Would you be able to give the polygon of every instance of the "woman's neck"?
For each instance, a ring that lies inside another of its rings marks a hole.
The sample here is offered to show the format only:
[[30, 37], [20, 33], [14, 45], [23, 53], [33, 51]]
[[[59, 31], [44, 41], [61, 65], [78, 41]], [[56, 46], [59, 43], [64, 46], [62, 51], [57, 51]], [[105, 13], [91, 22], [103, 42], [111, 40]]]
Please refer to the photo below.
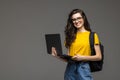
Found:
[[84, 26], [80, 28], [76, 31], [79, 32], [86, 32], [87, 31], [84, 27]]

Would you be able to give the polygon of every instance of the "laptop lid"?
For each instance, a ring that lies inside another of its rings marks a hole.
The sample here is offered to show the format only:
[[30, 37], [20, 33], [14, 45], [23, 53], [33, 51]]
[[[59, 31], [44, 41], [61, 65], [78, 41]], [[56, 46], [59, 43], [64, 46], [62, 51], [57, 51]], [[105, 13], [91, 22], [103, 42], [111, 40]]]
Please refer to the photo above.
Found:
[[54, 47], [55, 47], [58, 54], [59, 55], [63, 54], [62, 53], [61, 39], [60, 34], [45, 34], [46, 45], [47, 49], [47, 53], [50, 54], [51, 54], [51, 48]]

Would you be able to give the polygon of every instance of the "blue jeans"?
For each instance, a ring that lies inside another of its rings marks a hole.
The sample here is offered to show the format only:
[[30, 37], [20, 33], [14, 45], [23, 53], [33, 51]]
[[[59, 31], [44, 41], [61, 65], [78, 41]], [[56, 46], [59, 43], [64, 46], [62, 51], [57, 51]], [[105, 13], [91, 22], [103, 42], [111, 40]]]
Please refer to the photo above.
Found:
[[64, 80], [93, 80], [93, 77], [92, 77], [90, 69], [89, 64], [88, 62], [68, 62], [65, 72], [64, 76]]

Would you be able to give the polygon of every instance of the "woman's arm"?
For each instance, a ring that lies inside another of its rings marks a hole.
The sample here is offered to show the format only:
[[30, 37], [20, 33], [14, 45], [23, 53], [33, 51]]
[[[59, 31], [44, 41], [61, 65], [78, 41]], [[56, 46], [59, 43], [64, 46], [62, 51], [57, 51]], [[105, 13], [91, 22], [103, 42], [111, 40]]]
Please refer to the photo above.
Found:
[[98, 45], [94, 45], [95, 51], [96, 51], [96, 55], [90, 56], [86, 56], [76, 55], [71, 58], [78, 61], [98, 61], [102, 59], [101, 51], [100, 50], [100, 46]]

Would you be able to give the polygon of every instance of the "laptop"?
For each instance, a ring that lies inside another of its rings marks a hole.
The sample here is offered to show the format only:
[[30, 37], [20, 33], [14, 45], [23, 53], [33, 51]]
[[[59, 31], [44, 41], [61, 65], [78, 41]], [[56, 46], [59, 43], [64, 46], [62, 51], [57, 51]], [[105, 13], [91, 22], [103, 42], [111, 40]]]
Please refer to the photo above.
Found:
[[47, 49], [47, 53], [50, 54], [51, 54], [52, 51], [51, 50], [52, 47], [56, 47], [55, 48], [57, 52], [57, 56], [61, 57], [61, 58], [69, 60], [70, 58], [71, 60], [71, 56], [67, 55], [68, 54], [63, 54], [62, 50], [61, 39], [60, 34], [45, 34], [46, 45]]

